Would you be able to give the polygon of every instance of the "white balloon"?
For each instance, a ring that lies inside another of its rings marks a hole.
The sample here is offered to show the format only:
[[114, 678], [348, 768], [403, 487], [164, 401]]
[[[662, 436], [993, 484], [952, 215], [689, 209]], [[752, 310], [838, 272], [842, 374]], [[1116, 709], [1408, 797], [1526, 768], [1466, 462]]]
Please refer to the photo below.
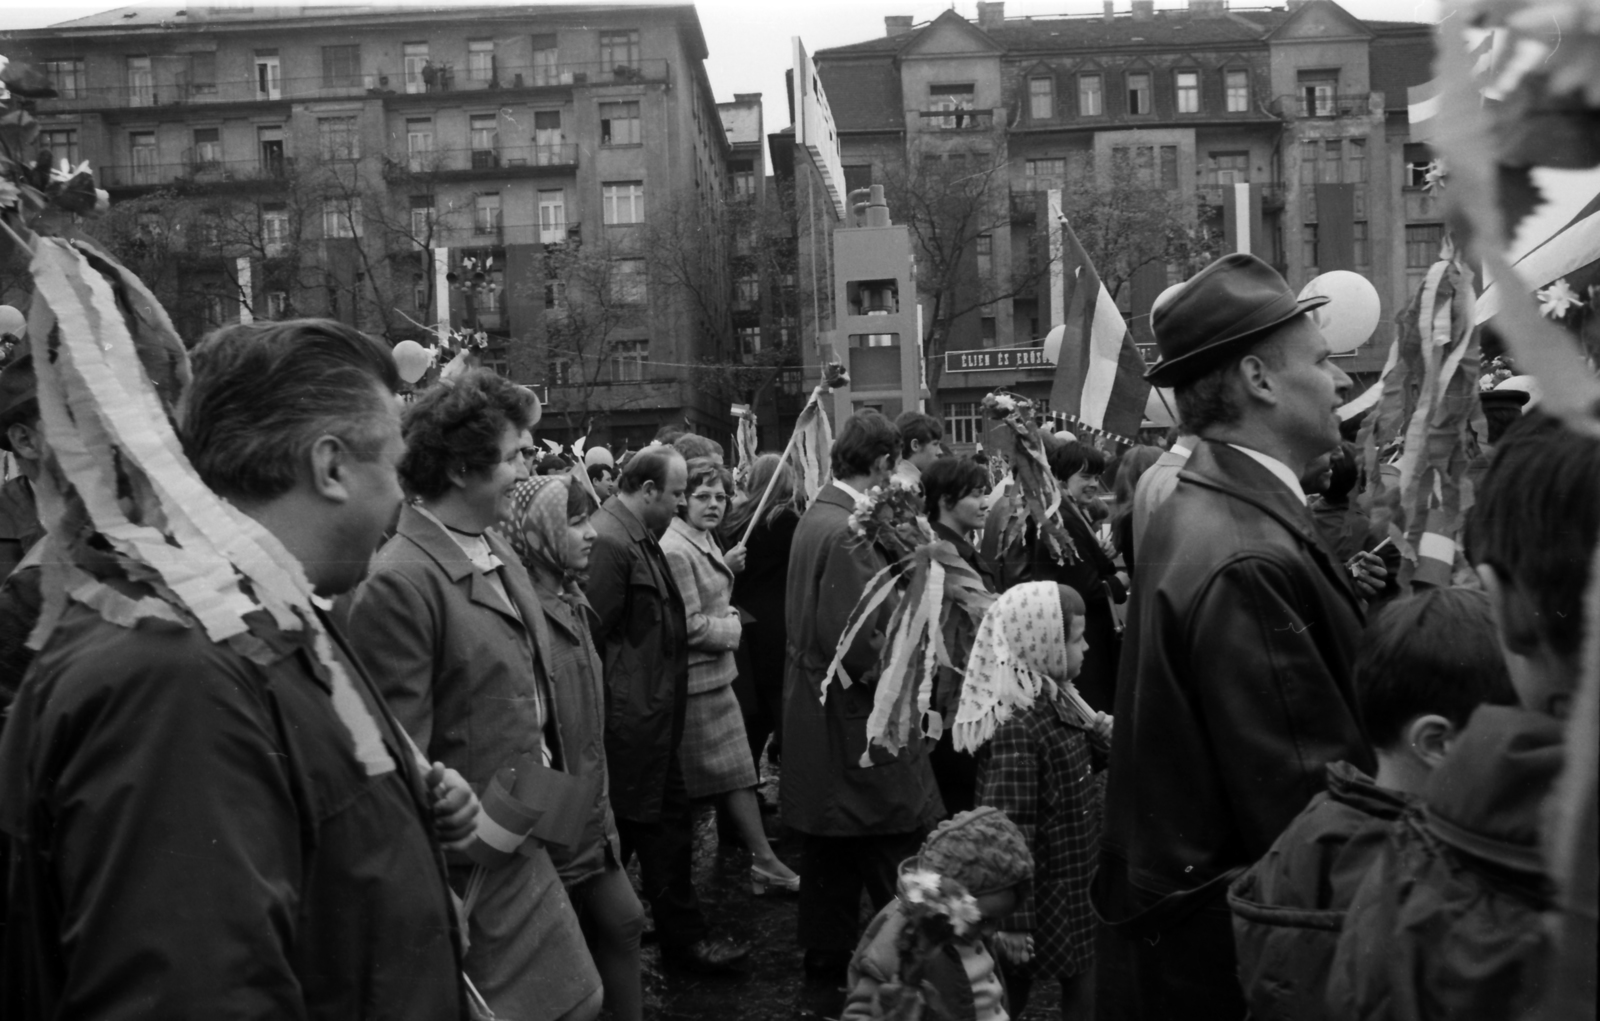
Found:
[[1053, 365], [1057, 363], [1065, 331], [1065, 325], [1057, 325], [1050, 329], [1043, 342], [1043, 353], [1046, 360]]
[[400, 376], [407, 384], [415, 384], [426, 372], [432, 362], [432, 358], [427, 348], [412, 340], [404, 340], [394, 346], [393, 355]]
[[0, 334], [8, 334], [20, 338], [26, 334], [26, 317], [15, 307], [7, 305], [0, 305]]
[[1175, 414], [1176, 405], [1173, 389], [1152, 387], [1148, 396], [1144, 419], [1148, 426], [1154, 428], [1169, 428], [1176, 424]]
[[1179, 283], [1171, 285], [1160, 292], [1153, 302], [1150, 311], [1152, 319], [1156, 312], [1173, 299], [1184, 286], [1187, 281], [1180, 281]]
[[1333, 354], [1346, 354], [1354, 351], [1372, 337], [1380, 318], [1380, 302], [1378, 293], [1373, 284], [1360, 274], [1346, 270], [1334, 270], [1320, 275], [1308, 282], [1299, 295], [1300, 300], [1321, 296], [1330, 298], [1329, 303], [1311, 312], [1313, 319], [1326, 339]]

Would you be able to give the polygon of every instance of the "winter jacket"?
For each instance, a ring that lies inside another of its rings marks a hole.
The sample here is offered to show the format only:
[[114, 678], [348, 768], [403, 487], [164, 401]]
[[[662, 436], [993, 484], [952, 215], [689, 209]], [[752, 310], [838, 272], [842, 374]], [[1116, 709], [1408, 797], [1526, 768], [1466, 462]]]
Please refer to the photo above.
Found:
[[1229, 891], [1241, 983], [1254, 1021], [1314, 1021], [1323, 1017], [1328, 974], [1349, 903], [1381, 850], [1389, 824], [1400, 817], [1411, 800], [1403, 794], [1380, 787], [1349, 763], [1339, 762], [1327, 766], [1327, 792], [1317, 795], [1276, 841], [1267, 855], [1234, 883]]
[[687, 698], [688, 666], [685, 606], [658, 540], [615, 495], [590, 519], [597, 533], [584, 590], [595, 613], [593, 640], [602, 657], [606, 690], [605, 740], [612, 808], [617, 818], [644, 823], [658, 820], [668, 774], [683, 736]]
[[[834, 680], [821, 700], [822, 683], [849, 618], [868, 580], [886, 564], [881, 554], [849, 531], [848, 521], [855, 501], [835, 484], [824, 487], [800, 520], [791, 551], [786, 608], [790, 652], [783, 711], [783, 767], [780, 785], [784, 823], [803, 833], [828, 837], [910, 833], [935, 824], [944, 812], [923, 742], [913, 741], [891, 760], [860, 764], [867, 747], [866, 723], [873, 708], [881, 634], [872, 622], [862, 628], [842, 662], [853, 682], [848, 688]], [[886, 604], [878, 621], [886, 620], [889, 610]]]
[[1552, 893], [1539, 845], [1542, 809], [1563, 762], [1563, 723], [1519, 708], [1479, 707], [1446, 760], [1429, 779], [1418, 806], [1390, 826], [1378, 858], [1353, 898], [1334, 959], [1327, 990], [1329, 1016], [1356, 1021], [1486, 1021], [1524, 1017], [1544, 989], [1544, 967], [1552, 951], [1542, 916], [1552, 905]]
[[[873, 1010], [874, 1000], [883, 984], [899, 981], [900, 965], [898, 941], [907, 923], [903, 902], [898, 897], [886, 905], [869, 924], [851, 960], [847, 975], [848, 994], [840, 1021], [871, 1021], [878, 1016]], [[947, 946], [928, 966], [924, 976], [932, 986], [944, 1013], [926, 1010], [923, 1017], [954, 1021], [973, 1021], [975, 1010], [972, 987], [959, 954], [954, 947]], [[993, 948], [985, 941], [985, 948], [993, 958]], [[996, 967], [996, 976], [1004, 983], [1001, 969]]]
[[708, 692], [730, 685], [738, 674], [734, 656], [742, 638], [739, 614], [730, 608], [735, 575], [727, 566], [712, 534], [695, 528], [680, 518], [674, 518], [659, 542], [685, 606], [686, 634], [688, 645], [688, 688], [690, 695]]
[[1095, 899], [1101, 914], [1128, 935], [1158, 936], [1163, 918], [1207, 904], [1221, 906], [1227, 884], [1260, 858], [1325, 783], [1325, 766], [1342, 759], [1370, 774], [1376, 765], [1359, 721], [1350, 676], [1363, 618], [1347, 573], [1321, 540], [1303, 503], [1278, 477], [1241, 450], [1203, 440], [1190, 456], [1174, 494], [1157, 509], [1142, 540], [1117, 693], [1116, 722]]

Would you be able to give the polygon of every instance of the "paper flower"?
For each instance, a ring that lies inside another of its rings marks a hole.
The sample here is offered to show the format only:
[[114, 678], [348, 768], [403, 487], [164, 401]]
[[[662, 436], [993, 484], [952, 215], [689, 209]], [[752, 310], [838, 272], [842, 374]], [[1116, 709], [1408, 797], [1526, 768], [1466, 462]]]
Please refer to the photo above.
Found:
[[0, 177], [0, 209], [16, 207], [20, 202], [21, 193], [17, 186], [9, 180]]
[[[9, 90], [4, 82], [0, 80], [0, 101], [8, 100], [10, 96]], [[9, 63], [9, 58], [0, 54], [0, 74], [3, 74]]]
[[1429, 163], [1425, 173], [1424, 190], [1430, 194], [1436, 194], [1442, 191], [1448, 173], [1443, 163], [1436, 159]]
[[1548, 318], [1557, 319], [1563, 318], [1572, 310], [1586, 304], [1571, 287], [1565, 278], [1560, 278], [1545, 288], [1536, 292], [1535, 296], [1540, 302], [1540, 312]]
[[926, 870], [919, 870], [906, 873], [902, 878], [906, 899], [910, 904], [922, 904], [936, 897], [940, 894], [941, 878], [937, 873]]
[[62, 158], [58, 166], [51, 169], [50, 174], [50, 180], [52, 184], [58, 183], [65, 184], [81, 174], [93, 174], [88, 160], [82, 161], [75, 169], [66, 158]]

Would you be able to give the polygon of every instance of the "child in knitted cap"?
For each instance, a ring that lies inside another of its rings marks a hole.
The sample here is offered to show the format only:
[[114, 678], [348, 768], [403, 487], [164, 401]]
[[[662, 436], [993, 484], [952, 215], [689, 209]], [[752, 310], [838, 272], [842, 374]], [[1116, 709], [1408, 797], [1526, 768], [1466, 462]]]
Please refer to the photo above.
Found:
[[1003, 813], [993, 808], [982, 807], [959, 814], [939, 825], [927, 838], [917, 858], [907, 863], [914, 869], [902, 878], [901, 895], [886, 905], [866, 930], [851, 961], [848, 974], [849, 995], [840, 1021], [870, 1021], [883, 1016], [887, 1007], [881, 994], [902, 981], [908, 947], [916, 941], [907, 938], [909, 900], [916, 898], [915, 880], [931, 873], [959, 884], [973, 899], [978, 921], [941, 947], [927, 962], [923, 975], [938, 999], [939, 1015], [951, 1021], [1009, 1021], [1005, 989], [989, 941], [998, 921], [1012, 911], [1025, 894], [1033, 872], [1032, 858], [1021, 832]]
[[969, 657], [954, 732], [954, 748], [976, 753], [978, 760], [977, 803], [998, 808], [1016, 823], [1036, 856], [1036, 882], [1004, 920], [996, 937], [1015, 1014], [1025, 1008], [1034, 977], [1060, 979], [1064, 1017], [1090, 1016], [1093, 1012], [1093, 953], [1095, 921], [1087, 895], [1100, 828], [1103, 771], [1109, 755], [1111, 719], [1078, 699], [1072, 683], [1084, 661], [1085, 605], [1077, 591], [1048, 581], [1010, 587], [986, 612]]

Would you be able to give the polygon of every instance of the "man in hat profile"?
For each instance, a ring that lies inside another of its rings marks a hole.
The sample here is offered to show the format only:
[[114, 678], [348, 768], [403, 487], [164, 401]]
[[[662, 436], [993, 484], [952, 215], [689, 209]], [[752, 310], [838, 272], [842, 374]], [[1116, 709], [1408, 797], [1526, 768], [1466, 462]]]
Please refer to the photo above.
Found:
[[42, 438], [39, 427], [39, 410], [31, 354], [24, 349], [0, 371], [0, 449], [11, 453], [16, 460], [20, 473], [0, 486], [0, 582], [10, 574], [42, 534], [32, 486], [42, 458]]
[[[1324, 766], [1341, 758], [1370, 773], [1375, 765], [1356, 713], [1350, 675], [1364, 611], [1350, 574], [1319, 537], [1298, 480], [1309, 463], [1341, 442], [1336, 408], [1350, 380], [1331, 360], [1328, 345], [1308, 312], [1330, 299], [1298, 300], [1278, 273], [1256, 257], [1235, 253], [1211, 263], [1153, 316], [1160, 360], [1146, 376], [1155, 385], [1174, 387], [1180, 419], [1199, 438], [1171, 497], [1154, 512], [1141, 545], [1117, 691], [1113, 752], [1094, 900], [1112, 929], [1100, 966], [1102, 998], [1132, 1000], [1130, 1014], [1138, 1018], [1241, 1018], [1246, 1010], [1237, 982], [1226, 886], [1259, 857], [1324, 783]], [[1363, 558], [1359, 569], [1375, 577], [1382, 570]]]

